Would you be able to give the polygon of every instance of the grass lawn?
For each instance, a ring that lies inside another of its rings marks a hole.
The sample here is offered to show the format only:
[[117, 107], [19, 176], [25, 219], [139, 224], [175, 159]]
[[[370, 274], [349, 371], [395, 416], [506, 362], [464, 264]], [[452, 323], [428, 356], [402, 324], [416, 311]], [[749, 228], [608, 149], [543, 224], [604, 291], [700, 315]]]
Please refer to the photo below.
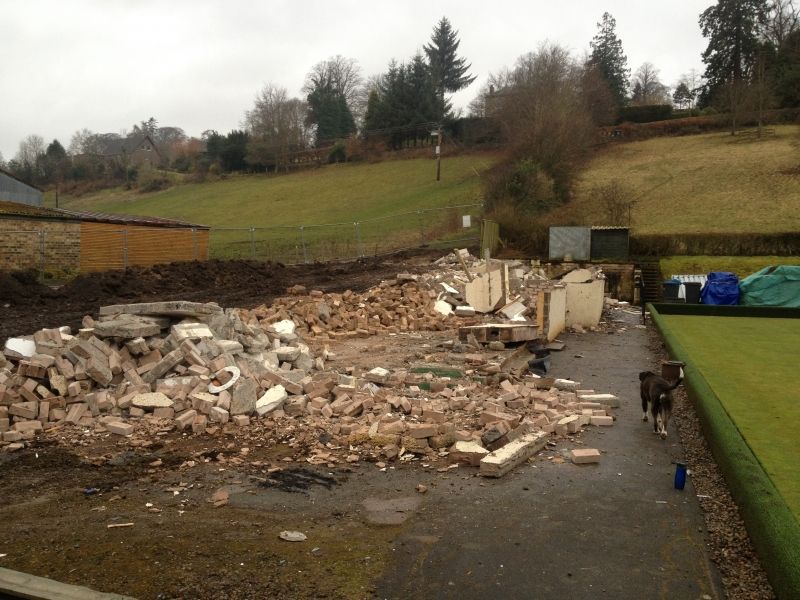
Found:
[[598, 152], [581, 176], [573, 202], [547, 218], [552, 222], [600, 225], [607, 224], [604, 209], [592, 201], [592, 189], [617, 179], [629, 189], [631, 198], [636, 200], [632, 213], [632, 225], [637, 233], [770, 232], [794, 231], [800, 228], [800, 130], [797, 125], [774, 126], [774, 133], [759, 141], [753, 137], [733, 137], [725, 132], [689, 136], [657, 138], [636, 142], [613, 144]]
[[800, 420], [800, 405], [797, 388], [792, 382], [797, 380], [797, 350], [800, 337], [800, 319], [690, 316], [664, 314], [662, 318], [674, 337], [689, 353], [688, 359], [701, 374], [717, 396], [751, 450], [795, 517], [800, 521], [800, 471], [797, 466], [800, 455], [800, 440], [796, 425]]

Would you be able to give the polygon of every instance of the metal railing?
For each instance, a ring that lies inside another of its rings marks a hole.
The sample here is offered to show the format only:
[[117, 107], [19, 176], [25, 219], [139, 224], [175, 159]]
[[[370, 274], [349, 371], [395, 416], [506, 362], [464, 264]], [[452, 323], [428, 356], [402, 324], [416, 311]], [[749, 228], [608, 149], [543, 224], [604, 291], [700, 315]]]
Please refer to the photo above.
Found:
[[211, 258], [230, 258], [279, 261], [285, 264], [295, 264], [337, 260], [346, 260], [427, 246], [444, 247], [479, 242], [482, 204], [466, 204], [446, 207], [423, 209], [368, 219], [317, 225], [280, 226], [263, 228], [212, 228], [209, 245]]
[[8, 241], [0, 241], [0, 269], [35, 269], [43, 273], [62, 273], [107, 270], [177, 261], [205, 260], [209, 258], [267, 260], [291, 264], [349, 260], [423, 247], [451, 249], [456, 246], [476, 245], [480, 242], [482, 204], [463, 204], [445, 207], [421, 209], [366, 219], [338, 223], [257, 228], [221, 228], [203, 229], [122, 227], [118, 228], [77, 228], [71, 236], [48, 234], [48, 230], [3, 231], [1, 235]]

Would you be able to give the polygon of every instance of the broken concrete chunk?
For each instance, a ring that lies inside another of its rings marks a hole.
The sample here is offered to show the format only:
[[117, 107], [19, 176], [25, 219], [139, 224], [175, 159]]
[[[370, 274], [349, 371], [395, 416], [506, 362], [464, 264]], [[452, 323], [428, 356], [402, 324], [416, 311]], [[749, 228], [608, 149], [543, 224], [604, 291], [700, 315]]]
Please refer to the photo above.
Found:
[[544, 431], [526, 435], [487, 455], [480, 462], [480, 475], [488, 477], [501, 477], [520, 464], [538, 452], [545, 446], [548, 436]]
[[569, 391], [573, 392], [577, 390], [581, 383], [570, 380], [564, 379], [555, 379], [554, 385], [558, 390], [565, 391]]
[[116, 337], [126, 339], [131, 339], [154, 336], [159, 334], [161, 330], [160, 325], [150, 320], [132, 317], [94, 322], [93, 334], [100, 337]]
[[240, 379], [236, 385], [232, 389], [232, 393], [230, 415], [248, 415], [254, 412], [256, 406], [257, 396], [257, 385], [255, 381], [251, 379]]
[[150, 410], [158, 408], [165, 408], [174, 406], [174, 401], [161, 392], [152, 392], [150, 393], [146, 393], [138, 394], [132, 398], [131, 403], [134, 406], [146, 410]]
[[437, 300], [434, 304], [434, 310], [438, 313], [445, 316], [449, 316], [453, 312], [453, 308], [450, 303], [443, 300]]
[[200, 303], [185, 301], [162, 302], [127, 304], [106, 306], [99, 309], [99, 315], [104, 316], [118, 314], [145, 315], [159, 315], [179, 317], [196, 317], [213, 315], [222, 313], [223, 309], [214, 303]]
[[288, 319], [284, 319], [273, 324], [272, 328], [277, 334], [291, 335], [295, 334], [296, 326], [292, 320]]
[[255, 408], [256, 413], [260, 416], [263, 416], [281, 407], [287, 399], [288, 395], [285, 388], [281, 385], [275, 385], [268, 390], [256, 401]]
[[9, 358], [19, 359], [22, 358], [31, 358], [36, 352], [36, 346], [35, 341], [23, 338], [8, 338], [5, 343], [4, 348], [4, 355]]
[[448, 459], [453, 463], [457, 463], [477, 467], [479, 466], [482, 459], [489, 454], [488, 450], [475, 441], [457, 441], [450, 449]]
[[186, 322], [173, 325], [171, 329], [171, 333], [178, 341], [189, 340], [197, 340], [214, 337], [213, 333], [207, 324], [196, 322]]
[[455, 308], [454, 312], [456, 316], [467, 317], [476, 316], [476, 310], [471, 306], [467, 305], [463, 305]]

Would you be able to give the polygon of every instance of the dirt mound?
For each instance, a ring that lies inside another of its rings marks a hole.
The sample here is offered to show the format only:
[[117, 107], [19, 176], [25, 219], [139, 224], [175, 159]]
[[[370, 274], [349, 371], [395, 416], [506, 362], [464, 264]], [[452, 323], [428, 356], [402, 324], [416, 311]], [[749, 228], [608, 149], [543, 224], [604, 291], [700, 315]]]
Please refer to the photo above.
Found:
[[52, 289], [38, 282], [38, 275], [36, 271], [32, 270], [25, 271], [5, 272], [0, 272], [0, 303], [15, 306], [29, 304], [31, 300], [36, 300], [42, 297], [51, 297], [55, 294]]
[[[201, 302], [217, 302], [220, 306], [251, 308], [271, 301], [277, 296], [284, 295], [288, 287], [298, 284], [328, 292], [351, 290], [360, 292], [385, 278], [394, 277], [398, 271], [409, 270], [407, 262], [416, 253], [364, 259], [347, 263], [320, 263], [287, 267], [279, 263], [252, 261], [214, 260], [163, 264], [150, 267], [138, 267], [81, 275], [63, 286], [52, 288], [38, 282], [35, 271], [0, 273], [0, 344], [9, 336], [29, 334], [44, 327], [50, 328], [66, 325], [77, 329], [84, 314], [94, 314], [103, 305], [177, 299]], [[439, 252], [422, 255], [422, 263]]]

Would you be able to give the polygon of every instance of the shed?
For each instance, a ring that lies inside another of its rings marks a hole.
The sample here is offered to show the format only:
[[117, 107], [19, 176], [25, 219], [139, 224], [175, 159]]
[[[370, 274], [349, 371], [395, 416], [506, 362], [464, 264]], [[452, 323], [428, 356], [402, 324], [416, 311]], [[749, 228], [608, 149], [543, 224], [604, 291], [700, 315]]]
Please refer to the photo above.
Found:
[[629, 227], [609, 226], [593, 226], [591, 229], [591, 261], [601, 261], [605, 260], [614, 261], [627, 260], [629, 256], [629, 243], [630, 231]]
[[31, 268], [51, 272], [85, 272], [124, 268], [130, 266], [144, 266], [177, 261], [204, 260], [208, 259], [209, 227], [177, 220], [150, 217], [109, 214], [34, 207], [16, 203], [0, 201], [0, 269], [20, 269]]
[[13, 174], [1, 168], [0, 169], [0, 201], [10, 201], [32, 206], [42, 206], [42, 198], [43, 194], [42, 190], [37, 187], [23, 181]]

